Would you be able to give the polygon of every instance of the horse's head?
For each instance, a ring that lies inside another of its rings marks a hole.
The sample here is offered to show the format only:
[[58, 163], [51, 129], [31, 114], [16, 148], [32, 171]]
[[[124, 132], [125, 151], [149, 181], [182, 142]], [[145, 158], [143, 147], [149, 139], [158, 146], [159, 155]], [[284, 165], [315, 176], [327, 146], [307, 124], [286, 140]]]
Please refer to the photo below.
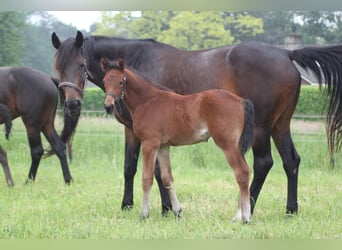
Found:
[[55, 56], [55, 60], [54, 65], [55, 69], [59, 75], [60, 81], [59, 87], [64, 98], [64, 107], [66, 112], [71, 116], [78, 116], [80, 115], [83, 98], [83, 92], [87, 76], [87, 72], [85, 58], [83, 52], [83, 45], [84, 39], [82, 33], [78, 30], [75, 38], [69, 38], [62, 43], [54, 31], [51, 38], [53, 46], [57, 49]]
[[116, 61], [110, 61], [107, 57], [102, 57], [100, 62], [101, 68], [105, 74], [103, 79], [106, 96], [104, 104], [105, 109], [108, 114], [112, 113], [116, 106], [118, 113], [122, 116], [120, 109], [122, 108], [122, 104], [124, 96], [124, 89], [126, 82], [125, 73], [124, 75], [125, 65], [125, 60], [123, 57], [119, 57]]

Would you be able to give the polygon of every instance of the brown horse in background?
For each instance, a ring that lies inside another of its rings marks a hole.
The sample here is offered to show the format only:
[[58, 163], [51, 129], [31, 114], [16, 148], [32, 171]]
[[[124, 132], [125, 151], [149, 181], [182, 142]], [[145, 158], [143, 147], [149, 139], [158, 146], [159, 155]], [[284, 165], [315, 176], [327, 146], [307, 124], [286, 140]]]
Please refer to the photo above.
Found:
[[[69, 184], [72, 180], [69, 170], [65, 149], [65, 145], [55, 130], [54, 124], [58, 99], [58, 92], [57, 88], [59, 81], [42, 72], [26, 67], [0, 67], [0, 124], [5, 123], [6, 133], [7, 139], [10, 130], [11, 120], [20, 116], [26, 128], [32, 159], [30, 170], [28, 176], [28, 180], [35, 180], [36, 175], [41, 158], [44, 152], [42, 145], [41, 137], [40, 133], [42, 132], [58, 157], [60, 161], [65, 182]], [[11, 186], [14, 184], [9, 167], [6, 152], [0, 147], [0, 162], [5, 173], [7, 184]]]
[[188, 145], [206, 141], [212, 137], [217, 146], [223, 151], [229, 164], [232, 168], [240, 190], [238, 217], [245, 223], [250, 221], [249, 168], [244, 158], [244, 154], [253, 142], [254, 120], [254, 108], [252, 103], [227, 91], [214, 89], [188, 95], [180, 95], [173, 92], [160, 89], [150, 83], [132, 71], [126, 68], [124, 58], [120, 57], [114, 63], [105, 58], [101, 59], [101, 67], [105, 73], [104, 84], [106, 94], [105, 107], [109, 115], [113, 112], [116, 100], [121, 99], [127, 107], [131, 115], [133, 124], [133, 131], [142, 144], [143, 164], [142, 182], [143, 190], [143, 201], [141, 213], [141, 218], [147, 218], [149, 214], [150, 193], [153, 181], [155, 163], [158, 158], [162, 182], [169, 194], [173, 212], [180, 216], [181, 210], [173, 185], [173, 179], [169, 157], [170, 146]]
[[[298, 209], [297, 194], [300, 157], [291, 138], [290, 122], [298, 101], [302, 77], [292, 61], [296, 62], [305, 69], [313, 71], [319, 81], [320, 86], [326, 86], [326, 93], [329, 98], [328, 114], [327, 118], [329, 147], [333, 154], [334, 144], [337, 151], [342, 143], [342, 45], [314, 47], [306, 47], [290, 51], [259, 42], [247, 42], [229, 46], [196, 51], [186, 51], [149, 39], [125, 39], [116, 37], [96, 36], [83, 37], [82, 33], [78, 31], [75, 37], [71, 37], [61, 42], [56, 34], [52, 34], [52, 44], [57, 49], [55, 57], [55, 66], [62, 81], [72, 82], [83, 88], [85, 71], [89, 80], [104, 90], [103, 80], [104, 74], [100, 66], [100, 59], [104, 56], [112, 60], [121, 55], [125, 57], [128, 66], [138, 72], [151, 82], [165, 86], [181, 94], [197, 93], [209, 89], [224, 89], [244, 98], [251, 100], [255, 108], [255, 139], [252, 147], [254, 160], [253, 166], [254, 174], [250, 189], [252, 212], [266, 178], [273, 164], [273, 160], [271, 152], [271, 136], [281, 157], [287, 180], [287, 194], [286, 213], [297, 213]], [[132, 130], [131, 118], [125, 110], [125, 106], [118, 103], [122, 108], [115, 112], [116, 118], [126, 125], [125, 134], [125, 154], [124, 169], [125, 187], [121, 208], [125, 209], [133, 206], [133, 191], [134, 177], [137, 170], [137, 163], [140, 151], [140, 143]], [[162, 184], [157, 163], [155, 172], [161, 195], [163, 212], [167, 211], [171, 206], [167, 192]]]

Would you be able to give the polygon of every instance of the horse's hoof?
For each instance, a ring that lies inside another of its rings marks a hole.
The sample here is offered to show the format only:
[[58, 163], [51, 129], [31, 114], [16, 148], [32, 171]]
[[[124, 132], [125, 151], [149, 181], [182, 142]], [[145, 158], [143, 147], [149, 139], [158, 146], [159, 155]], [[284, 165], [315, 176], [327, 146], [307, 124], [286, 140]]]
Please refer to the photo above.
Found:
[[167, 216], [169, 212], [169, 210], [170, 212], [172, 208], [170, 207], [172, 206], [162, 206], [162, 215], [163, 217], [167, 217]]
[[34, 180], [29, 178], [25, 181], [25, 185], [29, 185], [34, 183]]
[[121, 210], [126, 211], [133, 209], [133, 204], [129, 205], [131, 204], [125, 204], [127, 205], [122, 205], [121, 208]]
[[12, 180], [8, 180], [7, 183], [8, 187], [13, 187], [14, 185], [14, 181]]
[[72, 177], [70, 180], [65, 180], [65, 184], [68, 186], [70, 186], [73, 181]]
[[298, 208], [292, 208], [294, 209], [287, 208], [286, 211], [286, 215], [297, 215], [298, 211]]

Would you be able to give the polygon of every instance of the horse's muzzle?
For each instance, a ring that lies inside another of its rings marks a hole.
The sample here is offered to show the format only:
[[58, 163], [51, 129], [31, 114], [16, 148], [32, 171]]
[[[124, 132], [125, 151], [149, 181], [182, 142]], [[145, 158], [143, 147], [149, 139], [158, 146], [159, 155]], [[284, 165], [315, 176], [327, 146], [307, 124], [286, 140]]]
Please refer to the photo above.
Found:
[[75, 117], [80, 115], [81, 111], [82, 102], [78, 99], [72, 99], [65, 101], [64, 105], [65, 109], [71, 117]]

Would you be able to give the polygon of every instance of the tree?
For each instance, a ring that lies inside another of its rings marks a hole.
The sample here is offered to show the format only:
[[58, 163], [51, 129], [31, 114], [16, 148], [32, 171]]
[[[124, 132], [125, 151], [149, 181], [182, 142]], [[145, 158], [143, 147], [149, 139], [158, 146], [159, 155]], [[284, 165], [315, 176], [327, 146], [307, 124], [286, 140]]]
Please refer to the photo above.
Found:
[[162, 41], [182, 49], [188, 49], [193, 50], [210, 48], [215, 47], [232, 44], [234, 40], [229, 30], [225, 30], [224, 23], [224, 19], [220, 12], [180, 12], [173, 16], [169, 23], [170, 28], [165, 30], [158, 36], [158, 40]]
[[25, 20], [24, 15], [18, 12], [12, 11], [8, 11], [4, 12], [0, 12], [0, 66], [9, 65], [15, 65], [19, 63], [20, 59], [20, 53], [22, 49], [23, 45], [22, 38], [21, 29], [25, 24]]
[[[23, 50], [21, 54], [20, 64], [28, 66], [40, 70], [49, 74], [53, 74], [53, 69], [54, 55], [56, 51], [51, 42], [51, 36], [52, 32], [56, 32], [62, 41], [67, 38], [75, 36], [77, 30], [74, 26], [66, 25], [58, 20], [50, 14], [45, 11], [37, 11], [35, 12], [26, 13], [27, 25], [22, 29], [23, 39]], [[83, 31], [84, 35], [88, 35], [88, 33]]]
[[262, 26], [262, 20], [243, 13], [237, 16], [232, 17], [223, 12], [214, 11], [143, 11], [138, 13], [137, 12], [107, 12], [103, 13], [101, 23], [97, 23], [97, 31], [93, 34], [110, 35], [115, 35], [130, 38], [152, 38], [175, 46], [184, 49], [202, 49], [227, 45], [240, 40], [235, 38], [229, 28], [234, 26], [236, 31], [251, 37], [263, 31]]

